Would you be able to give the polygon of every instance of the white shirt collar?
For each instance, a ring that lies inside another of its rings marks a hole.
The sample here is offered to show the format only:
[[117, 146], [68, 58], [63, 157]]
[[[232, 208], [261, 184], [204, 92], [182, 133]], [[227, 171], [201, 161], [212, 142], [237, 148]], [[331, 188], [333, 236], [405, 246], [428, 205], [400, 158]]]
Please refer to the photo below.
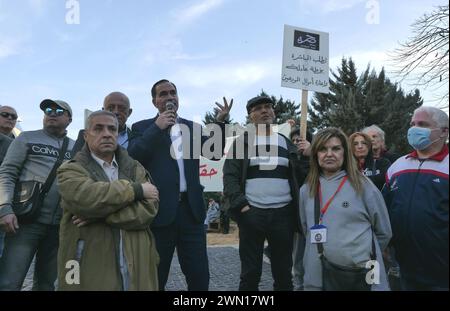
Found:
[[98, 157], [93, 153], [91, 151], [91, 155], [93, 158], [102, 168], [106, 166], [107, 167], [108, 167], [112, 166], [117, 168], [118, 167], [118, 163], [117, 163], [115, 155], [114, 154], [113, 159], [111, 163], [111, 164], [103, 160]]

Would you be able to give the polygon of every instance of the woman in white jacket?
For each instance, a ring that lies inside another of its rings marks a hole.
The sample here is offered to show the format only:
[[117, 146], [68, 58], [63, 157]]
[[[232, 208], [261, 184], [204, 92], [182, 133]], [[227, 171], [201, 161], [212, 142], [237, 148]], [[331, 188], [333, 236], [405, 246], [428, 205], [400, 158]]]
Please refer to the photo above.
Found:
[[310, 170], [306, 182], [300, 190], [300, 212], [303, 228], [306, 238], [306, 246], [303, 264], [305, 269], [304, 284], [305, 290], [389, 290], [382, 257], [382, 252], [387, 246], [392, 235], [388, 213], [382, 195], [372, 182], [362, 175], [358, 169], [346, 136], [339, 128], [327, 128], [319, 132], [314, 138], [311, 148]]

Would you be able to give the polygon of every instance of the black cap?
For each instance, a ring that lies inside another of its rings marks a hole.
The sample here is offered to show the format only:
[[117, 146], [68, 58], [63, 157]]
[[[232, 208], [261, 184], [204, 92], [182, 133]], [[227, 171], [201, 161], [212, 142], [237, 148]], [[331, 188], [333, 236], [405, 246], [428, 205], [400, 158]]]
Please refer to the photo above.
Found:
[[253, 98], [248, 101], [246, 106], [248, 114], [250, 114], [251, 109], [257, 105], [265, 103], [269, 103], [273, 105], [274, 104], [271, 98], [267, 96], [258, 96]]

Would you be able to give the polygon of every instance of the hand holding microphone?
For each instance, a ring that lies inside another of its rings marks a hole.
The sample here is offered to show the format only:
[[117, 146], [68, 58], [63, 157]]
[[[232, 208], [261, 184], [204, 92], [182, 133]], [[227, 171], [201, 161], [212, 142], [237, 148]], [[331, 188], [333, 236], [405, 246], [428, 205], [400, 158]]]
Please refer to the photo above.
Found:
[[155, 122], [158, 127], [162, 130], [164, 130], [172, 126], [176, 123], [176, 105], [175, 103], [171, 101], [167, 101], [166, 104], [166, 108], [164, 112], [160, 113], [156, 121]]

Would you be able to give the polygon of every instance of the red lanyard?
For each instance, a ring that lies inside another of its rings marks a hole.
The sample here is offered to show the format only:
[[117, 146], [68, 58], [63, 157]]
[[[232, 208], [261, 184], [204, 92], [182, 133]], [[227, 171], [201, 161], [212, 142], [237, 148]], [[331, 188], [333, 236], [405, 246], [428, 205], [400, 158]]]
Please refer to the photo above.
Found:
[[[348, 178], [348, 176], [345, 176], [342, 180], [338, 187], [336, 191], [321, 209], [320, 212], [319, 224], [323, 223], [322, 222], [322, 219], [329, 207], [334, 198], [340, 190], [341, 190]], [[320, 183], [319, 181], [318, 190], [319, 194], [320, 204], [322, 207], [322, 196]]]

